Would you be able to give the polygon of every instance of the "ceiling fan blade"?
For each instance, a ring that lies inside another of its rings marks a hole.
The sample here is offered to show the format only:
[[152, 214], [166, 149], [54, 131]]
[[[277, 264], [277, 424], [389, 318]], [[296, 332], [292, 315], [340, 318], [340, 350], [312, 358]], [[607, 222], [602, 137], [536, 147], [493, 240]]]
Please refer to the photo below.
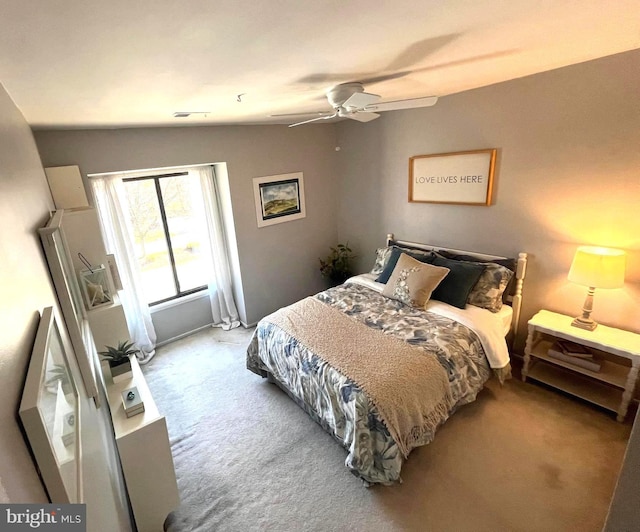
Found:
[[365, 111], [371, 111], [378, 112], [395, 110], [419, 108], [420, 107], [427, 107], [435, 105], [438, 99], [435, 95], [430, 97], [419, 98], [386, 102], [366, 106]]
[[351, 107], [359, 109], [366, 107], [373, 104], [378, 101], [381, 97], [377, 95], [364, 92], [356, 92], [349, 97], [342, 105], [344, 108]]
[[321, 120], [326, 120], [334, 118], [338, 116], [337, 112], [329, 116], [325, 116], [319, 117], [304, 121], [291, 124], [287, 127], [293, 127], [313, 122]]
[[284, 114], [272, 114], [268, 116], [271, 117], [278, 117], [299, 116], [310, 116], [314, 115], [320, 117], [330, 114], [332, 114], [332, 112], [326, 111], [313, 111], [311, 112], [288, 113]]
[[381, 116], [377, 113], [369, 112], [355, 112], [357, 113], [349, 114], [348, 118], [356, 120], [360, 122], [369, 122]]

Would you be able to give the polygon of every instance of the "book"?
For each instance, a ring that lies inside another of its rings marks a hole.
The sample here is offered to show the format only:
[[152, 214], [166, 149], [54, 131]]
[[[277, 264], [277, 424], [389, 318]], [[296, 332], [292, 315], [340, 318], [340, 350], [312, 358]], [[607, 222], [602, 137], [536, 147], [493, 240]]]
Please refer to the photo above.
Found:
[[144, 410], [144, 404], [141, 396], [138, 391], [137, 387], [132, 387], [125, 390], [121, 392], [123, 406], [128, 418], [130, 413], [139, 413], [140, 409]]
[[132, 410], [129, 410], [124, 413], [126, 413], [126, 417], [129, 418], [145, 411], [145, 408], [143, 403], [141, 406]]
[[548, 351], [548, 356], [555, 359], [563, 361], [576, 366], [596, 372], [600, 371], [601, 367], [601, 363], [594, 359], [586, 359], [565, 354], [561, 351], [550, 348]]
[[593, 353], [586, 347], [577, 343], [566, 340], [558, 339], [554, 345], [558, 350], [562, 352], [566, 355], [577, 357], [586, 358], [593, 358]]

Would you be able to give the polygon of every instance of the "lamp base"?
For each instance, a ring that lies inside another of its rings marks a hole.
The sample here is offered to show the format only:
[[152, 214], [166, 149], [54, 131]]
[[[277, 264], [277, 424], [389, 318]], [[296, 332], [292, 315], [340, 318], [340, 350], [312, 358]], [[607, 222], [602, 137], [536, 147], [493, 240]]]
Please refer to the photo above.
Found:
[[598, 324], [594, 321], [590, 319], [585, 319], [581, 317], [576, 317], [571, 324], [572, 326], [587, 330], [592, 331], [596, 328]]

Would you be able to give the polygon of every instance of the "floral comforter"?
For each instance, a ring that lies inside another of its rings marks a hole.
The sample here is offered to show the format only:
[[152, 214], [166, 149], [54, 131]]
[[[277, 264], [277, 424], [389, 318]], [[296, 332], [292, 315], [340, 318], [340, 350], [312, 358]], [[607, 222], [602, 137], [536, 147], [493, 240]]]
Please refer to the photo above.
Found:
[[[345, 464], [349, 470], [367, 484], [381, 483], [386, 485], [399, 482], [403, 457], [376, 409], [356, 383], [347, 378], [275, 325], [262, 320], [258, 325], [247, 351], [247, 368], [257, 374], [270, 377], [281, 387], [314, 419], [346, 448], [348, 452]], [[315, 296], [324, 303], [342, 311], [354, 319], [385, 334], [392, 335], [432, 353], [446, 371], [454, 407], [440, 420], [441, 425], [459, 406], [473, 402], [491, 373], [481, 342], [471, 329], [449, 318], [416, 308], [410, 307], [359, 284], [348, 283], [325, 291]], [[433, 441], [435, 429], [428, 440]]]

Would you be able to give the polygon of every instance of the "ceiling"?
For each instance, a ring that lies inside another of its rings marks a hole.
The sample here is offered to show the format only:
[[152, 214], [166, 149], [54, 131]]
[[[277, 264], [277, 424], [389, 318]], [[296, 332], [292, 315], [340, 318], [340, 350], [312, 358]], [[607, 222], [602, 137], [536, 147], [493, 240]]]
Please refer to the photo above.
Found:
[[[33, 128], [117, 127], [219, 124], [291, 123], [314, 115], [272, 117], [277, 114], [331, 111], [324, 92], [340, 82], [363, 81], [366, 91], [382, 95], [382, 102], [436, 95], [441, 98], [451, 94], [625, 51], [640, 48], [640, 0], [399, 0], [380, 2], [357, 0], [127, 0], [0, 0], [0, 81]], [[174, 112], [207, 112], [174, 119]]]

